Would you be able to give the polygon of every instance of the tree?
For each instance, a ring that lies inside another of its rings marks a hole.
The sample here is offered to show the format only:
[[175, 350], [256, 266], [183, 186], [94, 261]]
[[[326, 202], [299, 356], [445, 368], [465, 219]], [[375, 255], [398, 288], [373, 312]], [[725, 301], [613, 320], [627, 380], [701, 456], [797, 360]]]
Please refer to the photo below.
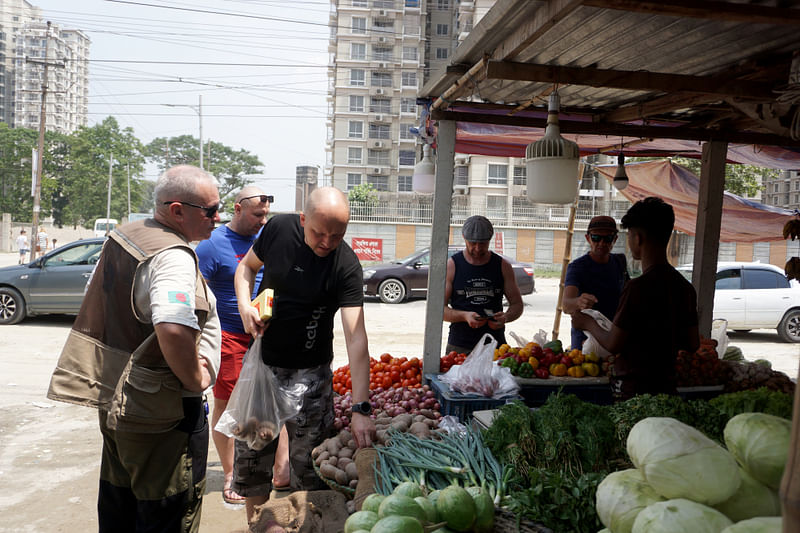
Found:
[[[246, 176], [263, 172], [263, 164], [258, 157], [243, 149], [237, 150], [217, 142], [210, 141], [203, 146], [204, 154], [204, 168], [217, 178], [219, 185], [219, 193], [223, 203], [229, 203], [231, 195], [252, 181]], [[156, 164], [161, 171], [173, 166], [181, 164], [187, 164], [199, 166], [199, 140], [191, 135], [184, 135], [170, 138], [159, 137], [153, 140], [146, 146], [146, 153], [149, 161]]]
[[[736, 164], [727, 164], [725, 168], [725, 190], [734, 194], [741, 196], [750, 197], [754, 196], [761, 190], [766, 180], [778, 177], [780, 171], [778, 170], [755, 166]], [[701, 172], [701, 161], [697, 159], [681, 158], [673, 158], [673, 162], [678, 164], [687, 168], [699, 177]]]

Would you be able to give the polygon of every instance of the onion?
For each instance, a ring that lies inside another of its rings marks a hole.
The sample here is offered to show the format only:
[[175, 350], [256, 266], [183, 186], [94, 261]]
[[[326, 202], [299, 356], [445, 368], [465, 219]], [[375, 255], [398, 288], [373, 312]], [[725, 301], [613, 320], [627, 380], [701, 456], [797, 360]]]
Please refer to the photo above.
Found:
[[343, 419], [339, 417], [336, 417], [334, 421], [334, 428], [337, 430], [342, 430], [344, 426]]

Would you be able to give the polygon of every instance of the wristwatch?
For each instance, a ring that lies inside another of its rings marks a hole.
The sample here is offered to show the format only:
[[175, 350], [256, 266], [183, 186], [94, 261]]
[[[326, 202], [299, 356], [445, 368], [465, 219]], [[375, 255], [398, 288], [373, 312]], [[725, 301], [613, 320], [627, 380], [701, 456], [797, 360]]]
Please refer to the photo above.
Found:
[[351, 411], [353, 413], [358, 413], [366, 416], [370, 415], [372, 411], [372, 407], [370, 401], [365, 401], [353, 404]]

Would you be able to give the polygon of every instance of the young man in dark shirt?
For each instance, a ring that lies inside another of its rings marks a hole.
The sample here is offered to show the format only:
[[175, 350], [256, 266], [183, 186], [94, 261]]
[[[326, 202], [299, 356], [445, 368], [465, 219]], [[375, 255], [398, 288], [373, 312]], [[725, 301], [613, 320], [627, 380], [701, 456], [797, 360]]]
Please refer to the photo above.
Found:
[[623, 290], [611, 331], [605, 331], [589, 316], [579, 311], [571, 315], [573, 327], [589, 331], [607, 350], [618, 355], [614, 362], [610, 379], [615, 400], [623, 400], [638, 394], [677, 393], [675, 366], [677, 352], [682, 349], [693, 352], [699, 347], [698, 321], [696, 307], [696, 294], [692, 285], [668, 263], [666, 251], [674, 224], [674, 210], [660, 198], [649, 197], [635, 203], [622, 219], [621, 225], [628, 230], [628, 244], [634, 259], [641, 260], [643, 275], [628, 282]]

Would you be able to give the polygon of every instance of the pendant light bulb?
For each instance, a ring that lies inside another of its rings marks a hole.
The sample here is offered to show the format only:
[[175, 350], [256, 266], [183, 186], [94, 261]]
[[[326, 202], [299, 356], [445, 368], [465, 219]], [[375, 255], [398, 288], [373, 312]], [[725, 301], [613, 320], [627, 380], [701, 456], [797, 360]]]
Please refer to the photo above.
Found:
[[624, 156], [621, 152], [618, 157], [618, 165], [613, 179], [613, 183], [615, 187], [619, 190], [623, 190], [628, 186], [629, 182], [624, 163]]

